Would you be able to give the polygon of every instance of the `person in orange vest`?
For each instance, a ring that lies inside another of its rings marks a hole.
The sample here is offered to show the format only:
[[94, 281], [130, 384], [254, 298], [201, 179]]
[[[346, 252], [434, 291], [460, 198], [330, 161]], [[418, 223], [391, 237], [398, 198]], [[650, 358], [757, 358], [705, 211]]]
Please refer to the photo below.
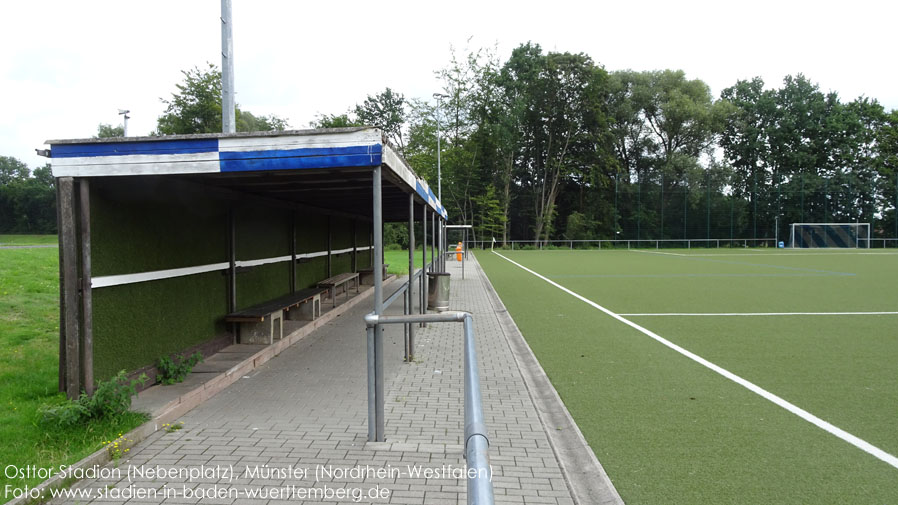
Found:
[[456, 260], [460, 262], [461, 260], [462, 262], [462, 242], [459, 242], [456, 248]]

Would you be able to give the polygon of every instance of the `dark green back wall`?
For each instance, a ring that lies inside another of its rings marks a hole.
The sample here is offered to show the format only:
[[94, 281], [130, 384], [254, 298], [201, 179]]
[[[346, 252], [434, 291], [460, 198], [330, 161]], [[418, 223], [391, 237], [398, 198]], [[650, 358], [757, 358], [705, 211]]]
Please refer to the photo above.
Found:
[[[93, 277], [137, 273], [228, 262], [228, 210], [234, 204], [205, 195], [203, 188], [158, 177], [92, 178], [91, 187], [91, 228]], [[123, 369], [130, 371], [153, 364], [159, 357], [176, 353], [207, 341], [229, 330], [222, 320], [227, 311], [228, 278], [222, 270], [202, 274], [93, 289], [94, 374], [97, 379], [106, 379]], [[296, 253], [325, 251], [327, 247], [328, 216], [244, 204], [234, 206], [237, 259], [246, 261], [290, 255], [292, 219], [296, 222]], [[290, 262], [286, 261], [241, 269], [237, 276], [237, 310], [289, 293], [290, 288]], [[328, 275], [326, 256], [299, 261], [296, 265], [296, 289], [310, 287]], [[330, 217], [331, 249], [352, 248], [352, 221], [346, 218]], [[332, 256], [332, 275], [352, 270], [352, 253]], [[369, 245], [370, 222], [356, 221], [357, 245]], [[358, 254], [358, 268], [368, 267], [370, 255], [365, 251]]]

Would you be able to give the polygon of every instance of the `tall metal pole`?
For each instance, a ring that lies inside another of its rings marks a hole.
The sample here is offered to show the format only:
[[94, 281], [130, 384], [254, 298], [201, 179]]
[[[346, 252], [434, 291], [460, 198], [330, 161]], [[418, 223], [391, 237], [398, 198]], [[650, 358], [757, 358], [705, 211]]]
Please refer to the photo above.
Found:
[[[427, 251], [428, 247], [427, 236], [427, 202], [424, 202], [422, 206], [422, 225], [423, 229], [422, 244], [422, 272], [421, 287], [422, 285], [420, 312], [426, 314], [428, 288], [427, 265]], [[426, 323], [422, 322], [420, 327], [426, 327]]]
[[[437, 99], [437, 108], [436, 112], [437, 126], [437, 157], [438, 167], [437, 165], [438, 173], [438, 193], [437, 197], [439, 203], [442, 207], [441, 178], [441, 129], [440, 118], [441, 100], [444, 98], [448, 98], [448, 95], [434, 92], [433, 97]], [[437, 248], [438, 252], [442, 252], [442, 233], [436, 234], [438, 238]], [[440, 271], [445, 271], [442, 267]]]
[[683, 220], [684, 232], [683, 237], [685, 241], [688, 238], [687, 233], [687, 216], [688, 208], [687, 210], [688, 202], [688, 182], [684, 173], [684, 213]]
[[[383, 237], [382, 192], [382, 166], [377, 166], [374, 171], [373, 178], [373, 211], [374, 255], [374, 313], [381, 316], [383, 312]], [[383, 359], [383, 328], [380, 324], [374, 326], [374, 348], [375, 410], [376, 414], [375, 425], [375, 441], [384, 441], [384, 382]]]
[[660, 233], [661, 238], [664, 238], [664, 172], [661, 172], [661, 231], [657, 233]]
[[127, 137], [128, 135], [128, 119], [130, 119], [129, 112], [130, 114], [130, 110], [127, 110], [119, 109], [119, 115], [123, 115], [123, 137]]
[[[409, 220], [408, 224], [409, 236], [409, 259], [408, 298], [409, 313], [413, 313], [414, 289], [414, 276], [415, 272], [414, 265], [415, 243], [414, 224], [414, 193], [409, 193]], [[408, 323], [408, 351], [406, 357], [406, 362], [413, 362], [415, 353], [414, 348], [414, 324]]]
[[438, 266], [435, 257], [437, 245], [437, 235], [438, 235], [436, 214], [434, 211], [431, 215], [432, 243], [431, 254], [431, 271], [436, 273]]
[[615, 175], [615, 187], [614, 210], [614, 231], [613, 237], [617, 238], [618, 231], [619, 225], [618, 212], [618, 195], [619, 175], [619, 171]]
[[710, 225], [711, 203], [711, 195], [710, 176], [710, 172], [706, 171], [707, 200], [706, 228], [706, 238], [708, 241], [708, 248], [710, 245]]
[[232, 17], [231, 0], [221, 0], [221, 41], [222, 63], [221, 74], [222, 96], [222, 133], [236, 133], [234, 77], [233, 48]]

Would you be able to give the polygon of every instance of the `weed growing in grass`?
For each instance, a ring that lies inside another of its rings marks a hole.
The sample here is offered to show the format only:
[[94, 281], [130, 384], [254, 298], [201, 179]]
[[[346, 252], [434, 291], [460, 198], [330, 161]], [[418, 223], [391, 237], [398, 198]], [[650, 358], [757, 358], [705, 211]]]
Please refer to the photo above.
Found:
[[157, 368], [160, 372], [158, 379], [161, 384], [168, 385], [183, 382], [194, 366], [202, 361], [204, 356], [199, 352], [187, 357], [180, 355], [176, 356], [174, 360], [167, 356], [161, 357], [157, 363]]
[[78, 400], [70, 401], [55, 405], [41, 407], [39, 411], [42, 423], [52, 427], [66, 427], [71, 426], [94, 419], [105, 418], [119, 418], [130, 409], [131, 399], [136, 393], [136, 385], [146, 383], [147, 377], [144, 373], [136, 380], [128, 380], [124, 369], [114, 377], [107, 381], [98, 381], [94, 394], [90, 396], [82, 393]]

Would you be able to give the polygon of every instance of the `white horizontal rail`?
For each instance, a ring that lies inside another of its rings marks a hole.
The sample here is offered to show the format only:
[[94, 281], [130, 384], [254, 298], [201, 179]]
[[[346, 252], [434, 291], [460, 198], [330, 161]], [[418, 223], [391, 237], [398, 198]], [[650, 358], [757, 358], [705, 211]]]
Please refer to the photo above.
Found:
[[[91, 282], [91, 289], [167, 279], [218, 271], [227, 270], [230, 266], [228, 262], [221, 262], [212, 264], [137, 273], [92, 277]], [[291, 261], [294, 257], [290, 255], [250, 260], [239, 260], [235, 262], [236, 267], [250, 267]], [[328, 256], [328, 251], [317, 251], [319, 252], [302, 253], [296, 254], [296, 259], [306, 259], [318, 257], [324, 257]], [[354, 251], [366, 251], [374, 248], [371, 246], [362, 246], [354, 249], [350, 248], [329, 251], [331, 255], [349, 253]]]

